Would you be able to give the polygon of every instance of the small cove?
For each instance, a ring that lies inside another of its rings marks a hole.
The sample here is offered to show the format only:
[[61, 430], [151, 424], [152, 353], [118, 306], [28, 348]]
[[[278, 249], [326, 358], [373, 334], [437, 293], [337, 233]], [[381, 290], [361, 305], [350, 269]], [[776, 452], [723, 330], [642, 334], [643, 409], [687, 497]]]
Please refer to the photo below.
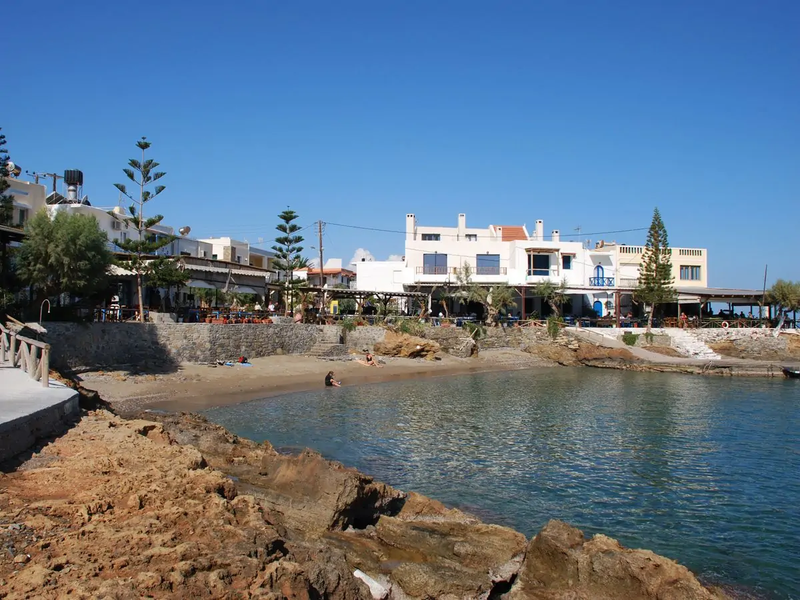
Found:
[[590, 533], [603, 532], [627, 546], [647, 548], [680, 561], [708, 581], [732, 583], [766, 598], [797, 598], [800, 582], [796, 567], [800, 546], [800, 396], [797, 381], [735, 379], [583, 369], [535, 369], [329, 389], [288, 395], [206, 411], [207, 417], [240, 435], [259, 441], [267, 439], [278, 448], [310, 448], [399, 488], [417, 491], [468, 511], [489, 522], [510, 526], [530, 536], [552, 517], [562, 519]]

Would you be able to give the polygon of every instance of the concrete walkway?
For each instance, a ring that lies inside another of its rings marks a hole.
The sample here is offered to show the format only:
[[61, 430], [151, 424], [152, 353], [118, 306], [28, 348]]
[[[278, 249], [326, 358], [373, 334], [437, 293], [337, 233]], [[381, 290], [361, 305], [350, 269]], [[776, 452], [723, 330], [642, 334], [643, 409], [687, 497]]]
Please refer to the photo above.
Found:
[[608, 337], [583, 328], [574, 328], [569, 331], [580, 339], [599, 346], [610, 348], [625, 349], [639, 359], [657, 365], [681, 365], [705, 370], [709, 368], [715, 371], [732, 370], [744, 375], [782, 376], [781, 368], [785, 366], [798, 366], [796, 361], [789, 361], [780, 363], [773, 361], [762, 361], [749, 359], [729, 358], [714, 360], [669, 356], [650, 351], [644, 348], [633, 346], [629, 346], [620, 340]]
[[0, 462], [32, 447], [38, 438], [54, 435], [65, 428], [69, 422], [79, 415], [79, 396], [76, 391], [51, 379], [50, 387], [46, 388], [29, 377], [23, 370], [3, 364], [0, 368]]

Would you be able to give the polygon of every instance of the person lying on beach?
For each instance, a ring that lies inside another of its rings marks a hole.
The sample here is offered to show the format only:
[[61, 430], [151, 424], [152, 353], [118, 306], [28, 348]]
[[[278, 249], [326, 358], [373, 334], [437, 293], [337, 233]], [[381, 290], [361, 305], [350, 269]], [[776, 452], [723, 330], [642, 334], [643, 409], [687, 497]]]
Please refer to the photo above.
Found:
[[373, 366], [377, 367], [382, 368], [382, 365], [378, 364], [371, 353], [367, 352], [364, 360], [359, 360], [358, 362], [367, 366]]
[[334, 371], [329, 371], [325, 378], [325, 387], [341, 387], [341, 382], [334, 379]]

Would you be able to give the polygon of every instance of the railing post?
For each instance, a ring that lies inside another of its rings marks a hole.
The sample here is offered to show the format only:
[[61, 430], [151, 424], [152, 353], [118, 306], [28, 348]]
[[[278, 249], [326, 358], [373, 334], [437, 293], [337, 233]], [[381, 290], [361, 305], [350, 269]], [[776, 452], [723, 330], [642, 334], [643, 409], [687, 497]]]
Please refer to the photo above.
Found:
[[41, 370], [41, 376], [42, 386], [46, 388], [49, 387], [49, 361], [50, 345], [46, 344], [42, 350], [42, 354], [40, 362]]
[[11, 361], [12, 367], [16, 368], [18, 363], [17, 362], [16, 344], [17, 340], [15, 331], [10, 334], [10, 347]]
[[30, 344], [26, 344], [28, 347], [28, 359], [27, 370], [29, 377], [35, 380], [36, 378], [36, 362], [38, 348]]

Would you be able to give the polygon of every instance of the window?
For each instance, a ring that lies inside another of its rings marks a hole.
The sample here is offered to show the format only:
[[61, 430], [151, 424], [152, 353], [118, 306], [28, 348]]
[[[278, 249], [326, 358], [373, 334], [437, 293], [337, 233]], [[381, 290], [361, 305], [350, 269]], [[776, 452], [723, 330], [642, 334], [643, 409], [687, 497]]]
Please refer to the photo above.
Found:
[[440, 241], [440, 234], [436, 233], [423, 233], [422, 236], [422, 241]]
[[478, 237], [477, 234], [466, 234], [465, 237], [466, 241], [477, 241]]
[[500, 259], [499, 254], [476, 255], [476, 275], [495, 275], [500, 274]]
[[27, 220], [28, 210], [26, 209], [19, 209], [19, 217], [18, 226], [22, 227], [25, 223]]
[[447, 274], [447, 254], [423, 254], [423, 274], [429, 274], [443, 275]]
[[572, 258], [574, 258], [570, 255], [562, 255], [562, 269], [565, 270], [571, 270], [572, 266]]
[[528, 254], [528, 276], [545, 276], [549, 275], [550, 263], [550, 254]]
[[701, 280], [701, 266], [680, 266], [680, 279], [688, 281], [697, 281]]
[[203, 250], [201, 252], [201, 257], [206, 258], [207, 256], [207, 251]]
[[236, 258], [236, 262], [240, 264], [241, 264], [241, 256], [237, 255]]
[[127, 232], [121, 232], [120, 235], [120, 241], [125, 242], [127, 241], [128, 237], [128, 236]]
[[112, 230], [121, 230], [122, 228], [122, 224], [119, 220], [113, 219], [111, 224], [112, 226]]
[[217, 254], [212, 254], [212, 260], [217, 260], [218, 256]]

